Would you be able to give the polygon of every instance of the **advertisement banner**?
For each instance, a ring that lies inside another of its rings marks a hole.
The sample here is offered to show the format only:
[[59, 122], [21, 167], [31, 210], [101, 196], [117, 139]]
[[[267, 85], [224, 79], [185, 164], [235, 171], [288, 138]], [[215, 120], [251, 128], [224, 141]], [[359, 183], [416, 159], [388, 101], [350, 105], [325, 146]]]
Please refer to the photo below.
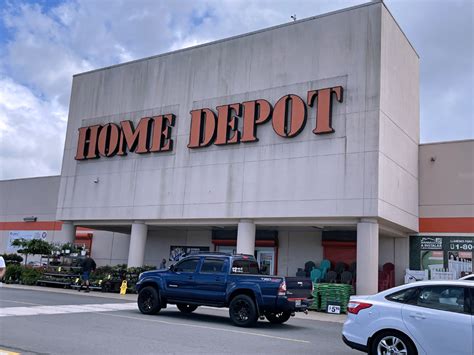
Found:
[[419, 269], [424, 270], [444, 269], [446, 272], [450, 271], [454, 278], [458, 278], [473, 271], [474, 237], [470, 236], [410, 236], [410, 269], [415, 270]]
[[178, 261], [185, 257], [186, 256], [202, 252], [207, 252], [209, 251], [209, 247], [199, 246], [170, 246], [170, 252], [169, 261], [174, 262]]
[[14, 253], [20, 248], [12, 246], [12, 242], [16, 239], [22, 239], [22, 238], [27, 240], [36, 239], [41, 239], [45, 240], [47, 236], [47, 231], [10, 231], [6, 249], [7, 253]]
[[421, 249], [424, 250], [442, 250], [443, 248], [443, 239], [440, 237], [422, 237], [421, 240]]

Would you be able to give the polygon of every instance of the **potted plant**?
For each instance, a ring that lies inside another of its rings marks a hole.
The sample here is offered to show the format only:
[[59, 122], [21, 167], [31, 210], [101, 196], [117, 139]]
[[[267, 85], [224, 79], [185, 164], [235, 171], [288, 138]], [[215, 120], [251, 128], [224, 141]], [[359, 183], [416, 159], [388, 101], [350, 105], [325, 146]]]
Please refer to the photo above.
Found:
[[78, 248], [72, 243], [68, 243], [70, 242], [63, 244], [61, 247], [62, 252], [64, 255], [68, 255], [78, 253]]

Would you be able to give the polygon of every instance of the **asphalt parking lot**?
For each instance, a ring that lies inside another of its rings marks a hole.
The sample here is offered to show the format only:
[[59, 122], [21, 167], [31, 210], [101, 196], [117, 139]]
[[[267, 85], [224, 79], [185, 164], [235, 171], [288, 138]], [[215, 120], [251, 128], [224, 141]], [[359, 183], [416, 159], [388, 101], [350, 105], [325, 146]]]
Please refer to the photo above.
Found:
[[195, 354], [352, 354], [359, 353], [346, 347], [341, 340], [341, 323], [316, 320], [302, 316], [290, 319], [285, 325], [273, 325], [266, 321], [259, 321], [255, 328], [238, 328], [231, 324], [226, 309], [199, 308], [193, 314], [187, 315], [180, 313], [174, 306], [165, 309], [155, 316], [141, 315], [131, 297], [120, 298], [115, 295], [93, 294], [85, 294], [74, 291], [66, 292], [54, 292], [36, 289], [20, 289], [7, 287], [0, 288], [0, 352], [7, 351], [25, 354]]

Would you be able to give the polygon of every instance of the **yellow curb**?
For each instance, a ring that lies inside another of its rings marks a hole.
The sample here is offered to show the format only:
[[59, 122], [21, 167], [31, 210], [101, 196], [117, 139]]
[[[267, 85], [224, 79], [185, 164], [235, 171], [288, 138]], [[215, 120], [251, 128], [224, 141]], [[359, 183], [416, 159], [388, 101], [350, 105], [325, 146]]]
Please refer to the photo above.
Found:
[[20, 353], [14, 352], [9, 351], [4, 349], [0, 349], [0, 355], [20, 355]]

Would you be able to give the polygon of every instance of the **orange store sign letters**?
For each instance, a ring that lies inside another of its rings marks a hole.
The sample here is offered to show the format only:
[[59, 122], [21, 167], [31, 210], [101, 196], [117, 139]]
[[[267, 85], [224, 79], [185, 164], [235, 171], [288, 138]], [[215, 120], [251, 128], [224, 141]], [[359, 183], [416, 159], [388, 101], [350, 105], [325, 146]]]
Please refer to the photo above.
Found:
[[[222, 145], [254, 142], [258, 141], [257, 134], [257, 127], [271, 120], [273, 129], [276, 134], [284, 138], [291, 138], [296, 136], [304, 129], [307, 119], [307, 106], [316, 108], [316, 123], [313, 130], [313, 134], [325, 134], [334, 132], [332, 125], [332, 107], [334, 98], [339, 102], [343, 102], [343, 90], [341, 86], [308, 91], [306, 101], [296, 95], [291, 94], [283, 96], [272, 106], [267, 100], [261, 99], [224, 105], [216, 107], [217, 113], [208, 108], [204, 108], [191, 111], [191, 122], [188, 148], [196, 149], [206, 147], [213, 144]], [[101, 157], [111, 157], [117, 155], [126, 155], [128, 151], [140, 154], [155, 152], [173, 151], [173, 141], [171, 137], [171, 131], [175, 124], [176, 118], [174, 114], [166, 114], [153, 117], [143, 117], [135, 128], [132, 121], [123, 121], [118, 124], [110, 123], [79, 128], [78, 146], [75, 160], [95, 159]], [[238, 126], [238, 119], [242, 119], [242, 127], [240, 132]]]

